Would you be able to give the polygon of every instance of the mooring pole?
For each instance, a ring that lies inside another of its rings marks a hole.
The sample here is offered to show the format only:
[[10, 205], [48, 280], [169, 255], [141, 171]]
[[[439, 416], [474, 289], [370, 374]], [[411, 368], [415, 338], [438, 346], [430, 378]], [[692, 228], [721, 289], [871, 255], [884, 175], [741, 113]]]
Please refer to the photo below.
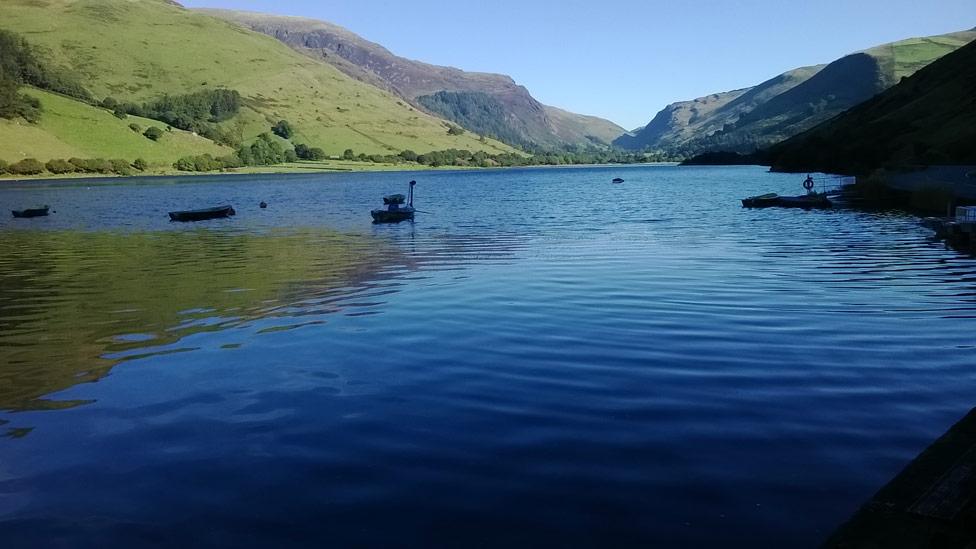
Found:
[[409, 186], [409, 204], [412, 208], [413, 206], [414, 186], [416, 185], [416, 181], [410, 181]]

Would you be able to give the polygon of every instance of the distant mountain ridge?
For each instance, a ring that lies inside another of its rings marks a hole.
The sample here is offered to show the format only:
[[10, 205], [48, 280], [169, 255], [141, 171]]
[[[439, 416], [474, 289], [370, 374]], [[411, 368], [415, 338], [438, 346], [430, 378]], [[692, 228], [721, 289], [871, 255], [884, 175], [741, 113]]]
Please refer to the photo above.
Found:
[[715, 94], [694, 100], [670, 104], [639, 132], [622, 136], [614, 142], [615, 146], [631, 150], [653, 149], [689, 155], [721, 150], [748, 153], [800, 133], [868, 99], [937, 59], [976, 39], [976, 29], [925, 38], [912, 38], [875, 47], [843, 57], [829, 64], [798, 68], [779, 75], [755, 87]]
[[878, 168], [893, 168], [945, 164], [976, 165], [976, 76], [976, 42], [972, 42], [920, 69], [891, 88], [836, 117], [773, 147], [763, 154], [775, 170], [866, 174]]
[[[328, 22], [305, 18], [216, 9], [201, 9], [196, 11], [220, 18], [273, 37], [314, 58], [324, 60], [354, 78], [395, 93], [415, 106], [444, 117], [472, 131], [497, 137], [514, 145], [548, 147], [598, 145], [608, 145], [625, 133], [624, 129], [611, 122], [597, 117], [581, 115], [541, 104], [522, 86], [506, 75], [465, 71], [455, 68], [434, 65], [397, 56], [382, 46], [367, 40], [344, 28]], [[434, 96], [446, 91], [450, 96]]]

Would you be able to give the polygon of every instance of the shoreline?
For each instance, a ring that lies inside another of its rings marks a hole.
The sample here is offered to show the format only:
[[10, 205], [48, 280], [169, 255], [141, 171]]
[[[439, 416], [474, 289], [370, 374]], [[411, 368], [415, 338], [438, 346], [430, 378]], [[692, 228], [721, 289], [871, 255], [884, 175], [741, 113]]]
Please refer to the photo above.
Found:
[[344, 174], [379, 172], [387, 173], [460, 172], [532, 169], [590, 169], [613, 168], [629, 169], [639, 167], [655, 166], [662, 167], [679, 166], [678, 162], [651, 162], [635, 164], [578, 164], [486, 167], [466, 166], [445, 166], [433, 167], [420, 164], [383, 164], [333, 161], [322, 167], [315, 166], [310, 163], [298, 163], [294, 166], [284, 165], [238, 168], [221, 171], [201, 172], [186, 172], [174, 170], [151, 171], [135, 173], [130, 175], [81, 173], [59, 174], [41, 174], [34, 176], [22, 176], [0, 175], [0, 186], [11, 183], [69, 182], [75, 180], [119, 181], [181, 177], [221, 177], [259, 175], [292, 176], [323, 174]]

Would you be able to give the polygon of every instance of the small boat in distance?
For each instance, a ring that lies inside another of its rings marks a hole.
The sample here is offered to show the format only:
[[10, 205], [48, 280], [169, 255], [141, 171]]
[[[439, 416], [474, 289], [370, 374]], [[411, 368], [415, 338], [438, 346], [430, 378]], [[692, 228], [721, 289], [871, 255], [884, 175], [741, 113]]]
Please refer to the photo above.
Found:
[[623, 183], [624, 181], [624, 179], [617, 177], [619, 178], [614, 178], [612, 181], [612, 183], [617, 184]]
[[236, 215], [236, 212], [231, 205], [226, 205], [217, 207], [193, 210], [179, 211], [169, 212], [170, 221], [186, 222], [199, 221], [213, 219], [224, 218]]
[[49, 213], [50, 206], [46, 205], [40, 208], [29, 208], [21, 210], [12, 210], [13, 217], [18, 218], [27, 218], [47, 216]]
[[409, 186], [409, 200], [406, 206], [404, 203], [408, 198], [401, 194], [388, 195], [383, 198], [386, 209], [376, 209], [371, 211], [371, 215], [374, 223], [398, 223], [402, 221], [414, 219], [415, 210], [413, 206], [413, 191], [416, 181], [410, 181]]

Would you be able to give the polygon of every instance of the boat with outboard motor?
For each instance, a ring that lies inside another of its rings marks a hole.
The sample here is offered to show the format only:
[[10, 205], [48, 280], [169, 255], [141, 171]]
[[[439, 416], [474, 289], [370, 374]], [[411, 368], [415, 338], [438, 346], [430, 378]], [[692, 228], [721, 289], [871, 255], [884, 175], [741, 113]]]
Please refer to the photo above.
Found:
[[395, 194], [386, 196], [383, 198], [386, 209], [376, 209], [371, 211], [371, 215], [374, 223], [397, 223], [408, 220], [413, 220], [416, 211], [413, 206], [413, 201], [414, 187], [417, 181], [410, 181], [409, 186], [409, 199], [402, 194]]

